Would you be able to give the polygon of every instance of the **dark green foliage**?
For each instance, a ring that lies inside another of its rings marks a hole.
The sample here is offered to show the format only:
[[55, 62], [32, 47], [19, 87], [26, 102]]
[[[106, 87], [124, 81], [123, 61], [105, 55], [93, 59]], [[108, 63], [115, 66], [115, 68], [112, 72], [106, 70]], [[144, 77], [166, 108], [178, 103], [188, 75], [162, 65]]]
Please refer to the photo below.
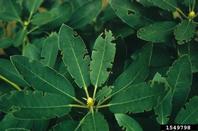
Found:
[[198, 93], [197, 89], [198, 69], [198, 36], [197, 32], [198, 24], [198, 2], [195, 0], [0, 0], [0, 131], [123, 131], [160, 131], [160, 124], [198, 124]]

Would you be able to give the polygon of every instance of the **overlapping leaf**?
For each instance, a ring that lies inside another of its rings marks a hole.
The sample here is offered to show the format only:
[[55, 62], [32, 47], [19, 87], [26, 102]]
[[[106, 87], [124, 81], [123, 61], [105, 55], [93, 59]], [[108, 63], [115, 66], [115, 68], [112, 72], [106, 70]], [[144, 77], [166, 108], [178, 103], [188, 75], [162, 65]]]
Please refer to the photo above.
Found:
[[94, 0], [89, 2], [88, 2], [80, 7], [81, 8], [76, 9], [72, 16], [71, 17], [69, 23], [70, 26], [74, 28], [80, 28], [86, 25], [87, 24], [91, 23], [97, 16], [100, 12], [102, 8], [102, 2], [99, 0]]
[[179, 45], [185, 44], [185, 43], [190, 41], [193, 37], [195, 35], [196, 29], [196, 25], [195, 23], [191, 23], [193, 22], [188, 20], [183, 20], [176, 28], [174, 32], [175, 38], [177, 41]]
[[43, 1], [44, 0], [27, 0], [29, 1], [24, 1], [26, 7], [30, 13], [31, 14], [32, 14], [39, 8]]
[[63, 55], [63, 61], [67, 67], [69, 72], [75, 80], [75, 81], [79, 87], [85, 87], [89, 86], [90, 82], [89, 73], [89, 69], [88, 65], [90, 61], [89, 59], [90, 59], [88, 55], [86, 54], [88, 53], [84, 43], [82, 39], [69, 27], [65, 25], [62, 25], [59, 32], [59, 45]]
[[171, 35], [173, 30], [176, 25], [176, 23], [168, 21], [164, 21], [166, 22], [157, 22], [148, 26], [141, 28], [138, 30], [137, 35], [139, 38], [144, 40], [157, 43], [161, 43], [165, 42], [170, 39]]
[[198, 97], [196, 96], [192, 98], [192, 100], [191, 98], [189, 102], [185, 104], [185, 108], [182, 108], [179, 112], [175, 120], [176, 123], [181, 124], [197, 124], [198, 122]]
[[151, 3], [153, 3], [153, 5], [165, 10], [171, 11], [175, 11], [176, 9], [174, 8], [177, 8], [177, 0], [147, 0]]
[[46, 65], [50, 67], [53, 67], [56, 61], [56, 60], [58, 53], [58, 35], [56, 33], [52, 33], [49, 37], [45, 39], [45, 43], [43, 45], [41, 53], [41, 59], [42, 57], [41, 62], [45, 65]]
[[72, 9], [71, 5], [67, 2], [63, 3], [61, 5], [57, 6], [46, 12], [38, 13], [34, 15], [31, 21], [31, 22], [33, 25], [42, 26], [42, 27], [45, 26], [45, 29], [54, 28], [60, 26], [62, 23], [67, 22], [72, 14], [71, 13]]
[[[141, 11], [141, 10], [138, 5], [133, 2], [133, 3], [128, 0], [121, 0], [123, 1], [117, 0], [110, 0], [110, 4], [113, 9], [118, 17], [124, 22], [130, 26], [134, 28], [137, 28], [144, 25], [148, 23], [148, 20], [142, 16]], [[121, 5], [123, 6], [120, 6]]]
[[109, 75], [110, 71], [108, 71], [112, 68], [112, 64], [114, 60], [116, 48], [115, 47], [115, 43], [111, 42], [115, 39], [114, 38], [112, 35], [111, 31], [107, 32], [106, 30], [105, 33], [105, 38], [102, 38], [102, 34], [97, 38], [92, 52], [92, 60], [90, 66], [90, 71], [91, 69], [90, 75], [91, 83], [97, 87], [102, 85], [107, 79]]
[[15, 0], [5, 0], [7, 1], [3, 0], [0, 0], [1, 9], [0, 12], [0, 18], [1, 20], [10, 21], [15, 20], [20, 21], [20, 16], [19, 12], [20, 14], [19, 6], [16, 2]]
[[8, 114], [4, 116], [4, 117], [0, 123], [0, 130], [4, 131], [4, 130], [8, 131], [6, 130], [17, 128], [24, 128], [32, 130], [41, 131], [46, 130], [48, 125], [48, 121], [46, 120], [22, 120], [18, 119], [11, 114], [9, 112]]
[[137, 121], [127, 115], [123, 114], [115, 114], [115, 117], [119, 125], [120, 126], [124, 128], [122, 129], [125, 129], [127, 131], [143, 131], [143, 130]]
[[16, 36], [15, 36], [13, 45], [16, 47], [18, 47], [24, 43], [24, 40], [27, 34], [27, 30], [24, 28], [22, 29], [20, 29], [16, 34]]
[[144, 46], [139, 52], [136, 59], [131, 63], [128, 67], [116, 80], [114, 84], [115, 87], [114, 88], [113, 92], [118, 92], [126, 88], [132, 84], [143, 82], [147, 77], [149, 73], [149, 67], [152, 54], [153, 46], [152, 44], [148, 44]]
[[109, 105], [110, 105], [110, 110], [115, 113], [124, 113], [128, 112], [137, 113], [152, 110], [153, 107], [157, 105], [157, 101], [159, 96], [162, 95], [164, 88], [153, 88], [149, 87], [146, 83], [142, 83], [138, 84], [134, 84], [124, 89], [114, 96], [112, 98]]
[[167, 73], [167, 80], [171, 89], [172, 91], [173, 89], [173, 106], [174, 110], [178, 110], [185, 102], [188, 96], [190, 89], [192, 81], [192, 77], [191, 64], [190, 59], [188, 55], [184, 55], [177, 60], [174, 63]]
[[14, 66], [13, 66], [9, 60], [4, 59], [0, 59], [0, 75], [11, 81], [20, 86], [28, 86], [28, 84], [23, 78], [17, 71]]
[[5, 112], [12, 112], [13, 115], [18, 118], [27, 119], [48, 119], [53, 118], [59, 116], [59, 117], [69, 113], [70, 109], [71, 108], [67, 105], [71, 103], [71, 99], [63, 97], [62, 95], [53, 94], [49, 93], [37, 92], [38, 91], [33, 92], [29, 91], [25, 91], [27, 92], [12, 92], [1, 97], [0, 100], [0, 106], [2, 106], [1, 110], [2, 110]]
[[104, 117], [101, 113], [97, 112], [93, 113], [94, 114], [90, 113], [85, 117], [85, 118], [81, 126], [82, 131], [102, 131], [100, 130], [105, 131], [109, 131], [109, 127], [107, 122], [104, 118]]
[[163, 94], [159, 97], [157, 105], [154, 109], [155, 113], [157, 116], [157, 118], [156, 118], [159, 124], [167, 124], [169, 120], [171, 114], [172, 108], [172, 91], [169, 86], [167, 82], [166, 78], [163, 77], [158, 73], [157, 72], [152, 81], [152, 87], [155, 88], [160, 88], [162, 87], [166, 88]]
[[96, 100], [99, 101], [105, 100], [103, 99], [111, 95], [112, 91], [112, 87], [111, 86], [109, 87], [110, 86], [106, 86], [102, 88], [97, 92], [96, 96]]
[[40, 58], [40, 50], [33, 44], [26, 44], [28, 45], [24, 46], [23, 51], [23, 56], [27, 57], [32, 60], [39, 60]]
[[198, 47], [196, 43], [197, 42], [191, 42], [188, 44], [184, 44], [186, 45], [179, 46], [178, 51], [180, 56], [181, 55], [188, 54], [191, 60], [192, 66], [192, 71], [193, 73], [197, 73], [198, 71], [198, 58], [197, 60], [198, 56], [198, 52], [197, 54], [198, 50]]
[[33, 88], [39, 90], [47, 92], [55, 93], [64, 95], [69, 97], [72, 98], [74, 97], [74, 90], [70, 82], [64, 77], [60, 74], [54, 70], [48, 67], [47, 67], [36, 61], [32, 61], [25, 57], [21, 56], [13, 56], [12, 55], [11, 60], [17, 69], [22, 75], [26, 81], [28, 81]]
[[13, 43], [13, 39], [9, 38], [4, 38], [0, 39], [0, 44], [1, 42], [0, 47], [1, 48], [7, 48], [11, 46], [14, 42]]
[[77, 126], [77, 122], [69, 120], [66, 120], [56, 125], [52, 128], [53, 129], [49, 131], [62, 131], [68, 129], [72, 131], [74, 131]]

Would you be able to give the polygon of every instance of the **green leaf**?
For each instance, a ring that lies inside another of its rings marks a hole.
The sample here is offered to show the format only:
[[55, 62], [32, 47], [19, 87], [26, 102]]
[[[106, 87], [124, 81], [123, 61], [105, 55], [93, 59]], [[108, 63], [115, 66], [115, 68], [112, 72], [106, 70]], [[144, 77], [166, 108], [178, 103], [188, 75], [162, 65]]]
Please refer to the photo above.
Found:
[[112, 86], [108, 87], [110, 86], [105, 86], [99, 90], [96, 95], [96, 99], [97, 101], [101, 101], [105, 99], [103, 98], [109, 97], [107, 96], [111, 95], [113, 86], [112, 88]]
[[175, 38], [177, 41], [179, 45], [180, 45], [184, 44], [188, 42], [192, 39], [195, 34], [196, 30], [196, 24], [195, 24], [192, 22], [188, 20], [184, 20], [179, 24], [178, 24], [174, 32]]
[[137, 37], [143, 40], [144, 40], [156, 43], [162, 43], [167, 41], [168, 40], [169, 40], [173, 30], [174, 29], [176, 24], [174, 22], [166, 21], [164, 22], [157, 22], [153, 24], [147, 26], [139, 29], [137, 33]]
[[153, 5], [165, 10], [171, 11], [175, 11], [177, 7], [177, 0], [147, 0], [151, 3], [153, 3]]
[[31, 131], [29, 129], [21, 128], [8, 128], [10, 129], [6, 129], [6, 131]]
[[38, 38], [37, 40], [37, 38], [32, 41], [31, 44], [35, 45], [39, 50], [41, 52], [43, 45], [44, 44], [46, 39], [44, 38], [46, 37], [41, 37], [43, 38]]
[[7, 48], [11, 46], [14, 42], [13, 39], [9, 38], [4, 38], [0, 40], [0, 48]]
[[141, 49], [137, 55], [137, 57], [120, 76], [116, 79], [114, 83], [114, 87], [113, 92], [117, 94], [120, 91], [126, 88], [132, 84], [134, 84], [142, 82], [146, 79], [149, 73], [149, 67], [152, 54], [153, 45], [151, 44], [147, 44]]
[[110, 110], [115, 113], [125, 113], [127, 112], [138, 113], [152, 110], [153, 107], [157, 105], [157, 101], [159, 96], [163, 93], [163, 89], [165, 88], [153, 88], [149, 87], [146, 83], [141, 83], [139, 84], [134, 84], [124, 89], [120, 92], [114, 96], [112, 98], [109, 105]]
[[20, 73], [21, 73], [25, 80], [29, 82], [34, 89], [35, 87], [35, 89], [47, 92], [55, 93], [64, 95], [69, 97], [72, 98], [74, 97], [74, 90], [70, 82], [63, 76], [51, 68], [47, 67], [36, 61], [31, 61], [27, 58], [22, 56], [12, 56], [11, 59], [12, 62]]
[[67, 67], [67, 68], [69, 72], [75, 80], [75, 81], [79, 87], [85, 87], [89, 86], [90, 82], [89, 73], [89, 69], [88, 64], [90, 63], [90, 59], [88, 55], [87, 55], [88, 53], [85, 45], [82, 39], [69, 27], [65, 25], [62, 25], [59, 32], [59, 46], [62, 52], [63, 56], [63, 61]]
[[41, 53], [41, 63], [42, 63], [47, 66], [52, 67], [53, 67], [56, 61], [56, 60], [58, 53], [58, 35], [56, 33], [52, 33], [49, 37], [47, 37], [43, 45]]
[[152, 81], [152, 87], [155, 88], [160, 88], [164, 87], [167, 88], [163, 94], [159, 97], [157, 106], [154, 109], [155, 113], [157, 116], [157, 118], [156, 118], [159, 124], [167, 124], [169, 120], [170, 115], [171, 117], [172, 105], [172, 90], [168, 89], [170, 88], [167, 82], [166, 78], [162, 77], [159, 73], [156, 73]]
[[[137, 4], [134, 3], [136, 2], [132, 2], [128, 0], [110, 0], [110, 4], [113, 9], [115, 13], [123, 22], [127, 24], [133, 28], [137, 28], [144, 25], [149, 22], [143, 17], [143, 15], [141, 13], [142, 11]], [[123, 6], [120, 6], [121, 5]]]
[[11, 21], [15, 20], [20, 21], [21, 21], [19, 14], [19, 6], [16, 1], [17, 0], [5, 0], [7, 1], [3, 0], [0, 0], [1, 9], [0, 12], [0, 20]]
[[169, 69], [167, 73], [167, 80], [170, 86], [171, 90], [173, 90], [173, 109], [177, 110], [178, 109], [184, 104], [188, 96], [189, 92], [191, 88], [192, 81], [192, 77], [191, 64], [190, 59], [188, 55], [184, 55], [181, 57], [173, 63], [173, 64]]
[[137, 121], [127, 115], [123, 114], [115, 114], [115, 117], [120, 127], [124, 127], [122, 128], [126, 130], [124, 131], [143, 131], [142, 127], [141, 127]]
[[34, 15], [31, 22], [33, 25], [42, 26], [46, 26], [45, 29], [53, 28], [57, 27], [63, 23], [67, 22], [69, 19], [71, 15], [72, 8], [70, 4], [67, 2], [62, 3], [61, 5], [57, 6], [46, 12], [38, 13]]
[[17, 119], [11, 114], [7, 114], [0, 123], [0, 129], [4, 131], [5, 130], [11, 128], [28, 128], [32, 121], [21, 120]]
[[90, 75], [91, 83], [96, 87], [100, 86], [99, 87], [103, 84], [104, 84], [108, 77], [110, 73], [109, 71], [112, 67], [112, 64], [114, 60], [116, 50], [115, 45], [116, 44], [111, 42], [114, 40], [114, 36], [113, 38], [112, 33], [110, 30], [109, 32], [105, 31], [105, 38], [102, 37], [103, 34], [100, 35], [96, 40], [92, 53], [92, 60], [90, 66], [90, 71], [91, 69]]
[[[189, 0], [191, 1], [187, 0], [183, 0], [182, 3], [184, 5], [187, 7], [189, 7], [189, 5], [193, 5], [195, 1], [196, 2], [197, 1]], [[196, 6], [197, 2], [196, 4], [195, 2], [195, 8]]]
[[94, 112], [96, 113], [91, 114], [93, 113], [89, 113], [85, 118], [81, 126], [82, 131], [102, 131], [100, 130], [105, 131], [109, 131], [108, 123], [107, 122], [102, 114], [98, 112]]
[[41, 131], [46, 130], [48, 122], [49, 121], [43, 120], [24, 120], [18, 119], [11, 114], [8, 113], [3, 119], [0, 123], [0, 128], [2, 131], [6, 130], [6, 131], [11, 128], [13, 129], [14, 128], [25, 128], [31, 130]]
[[3, 111], [8, 112], [12, 112], [13, 115], [18, 118], [25, 119], [48, 119], [65, 115], [69, 113], [70, 109], [69, 105], [71, 101], [71, 99], [67, 99], [61, 95], [54, 94], [48, 93], [39, 92], [35, 91], [36, 92], [25, 91], [27, 92], [12, 92], [1, 97], [0, 100], [1, 104], [4, 108], [3, 107]]
[[14, 46], [17, 47], [18, 47], [24, 43], [25, 38], [27, 34], [27, 30], [25, 29], [20, 29], [16, 34], [15, 38], [14, 39]]
[[95, 0], [88, 2], [76, 10], [75, 11], [71, 17], [69, 23], [70, 26], [74, 28], [81, 28], [86, 25], [92, 22], [97, 17], [101, 10], [102, 6], [102, 2], [99, 0]]
[[184, 45], [178, 46], [178, 52], [180, 56], [186, 54], [188, 54], [190, 57], [192, 65], [192, 71], [193, 73], [197, 73], [198, 71], [198, 58], [197, 60], [198, 56], [198, 52], [197, 54], [198, 50], [198, 47], [196, 42], [191, 42], [189, 43]]
[[39, 60], [40, 58], [40, 51], [35, 45], [31, 44], [27, 44], [23, 49], [23, 56], [27, 57], [32, 60]]
[[25, 0], [24, 3], [25, 1], [25, 5], [28, 10], [30, 14], [32, 14], [37, 11], [37, 10], [40, 6], [42, 4], [43, 0]]
[[194, 96], [193, 98], [189, 100], [189, 102], [185, 104], [185, 107], [181, 109], [177, 115], [176, 119], [175, 120], [176, 123], [179, 124], [197, 124], [198, 122], [198, 96]]
[[142, 5], [146, 7], [150, 7], [154, 5], [149, 1], [151, 0], [138, 0], [137, 2], [142, 4]]
[[66, 120], [62, 122], [53, 127], [51, 131], [62, 131], [68, 129], [72, 131], [74, 131], [77, 126], [78, 123], [74, 121]]
[[20, 86], [26, 87], [24, 86], [29, 86], [29, 85], [17, 71], [10, 61], [5, 59], [0, 59], [0, 75], [1, 75], [11, 81]]
[[84, 1], [80, 0], [73, 0], [75, 1], [70, 1], [70, 5], [71, 3], [73, 7], [73, 10], [75, 10], [81, 7], [87, 3], [91, 1], [94, 1], [92, 0], [82, 0]]
[[171, 90], [167, 90], [169, 91], [165, 91], [167, 92], [158, 99], [160, 99], [157, 106], [155, 108], [155, 113], [157, 116], [157, 118], [156, 118], [159, 124], [167, 124], [169, 121], [171, 115], [172, 107], [172, 94]]

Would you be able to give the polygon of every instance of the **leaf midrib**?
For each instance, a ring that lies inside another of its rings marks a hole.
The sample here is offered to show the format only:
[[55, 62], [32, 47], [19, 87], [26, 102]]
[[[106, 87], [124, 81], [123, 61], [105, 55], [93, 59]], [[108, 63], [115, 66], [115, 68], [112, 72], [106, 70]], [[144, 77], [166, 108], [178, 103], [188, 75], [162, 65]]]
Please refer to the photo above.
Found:
[[115, 95], [125, 89], [129, 87], [127, 86], [129, 86], [133, 83], [143, 69], [142, 67], [141, 70], [141, 71], [137, 72], [134, 78], [124, 86], [122, 87], [124, 88], [121, 88], [117, 91], [113, 93], [112, 93], [111, 97]]
[[184, 35], [187, 31], [189, 27], [190, 22], [188, 20], [188, 23], [184, 32], [183, 31], [181, 35], [182, 35], [181, 39], [182, 38], [186, 35]]
[[120, 120], [123, 124], [124, 122], [126, 126], [127, 124], [127, 126], [131, 131], [135, 131], [136, 130], [132, 127], [126, 122], [121, 119]]
[[155, 97], [157, 96], [155, 95], [149, 95], [144, 97], [143, 97], [131, 100], [129, 100], [124, 102], [114, 103], [108, 105], [112, 106], [124, 104], [126, 104], [134, 102], [143, 100], [148, 98]]
[[184, 124], [185, 121], [189, 119], [188, 118], [192, 116], [195, 112], [198, 112], [198, 108], [193, 111], [188, 115], [187, 116], [181, 123], [182, 124]]
[[102, 59], [101, 59], [99, 71], [97, 77], [96, 83], [95, 85], [97, 88], [98, 84], [98, 83], [100, 75], [102, 69], [104, 58], [104, 57], [106, 50], [107, 42], [107, 38], [105, 38], [105, 42], [103, 43], [105, 43], [103, 49]]
[[36, 107], [30, 106], [20, 106], [20, 108], [27, 109], [44, 109], [53, 108], [57, 108], [70, 107], [69, 105], [61, 105], [57, 106], [50, 106], [40, 107], [34, 106]]
[[27, 67], [22, 64], [18, 63], [20, 65], [30, 72], [31, 73], [37, 77], [41, 80], [49, 85], [57, 90], [63, 94], [64, 94], [69, 97], [73, 99], [74, 97], [67, 93], [57, 88], [55, 87], [57, 86], [55, 86], [41, 77], [33, 72], [34, 71], [27, 69], [29, 68], [25, 68]]
[[82, 72], [79, 64], [78, 61], [77, 57], [74, 50], [72, 46], [72, 43], [70, 43], [70, 47], [74, 56], [78, 69], [83, 83], [83, 87], [86, 88], [86, 86]]

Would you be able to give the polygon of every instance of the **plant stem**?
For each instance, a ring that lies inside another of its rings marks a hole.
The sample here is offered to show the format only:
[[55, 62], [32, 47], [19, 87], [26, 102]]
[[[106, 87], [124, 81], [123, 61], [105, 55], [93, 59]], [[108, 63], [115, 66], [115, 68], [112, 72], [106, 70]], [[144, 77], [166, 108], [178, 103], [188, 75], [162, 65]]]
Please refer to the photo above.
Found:
[[85, 104], [76, 98], [75, 97], [71, 97], [73, 100], [82, 105], [86, 105]]
[[23, 25], [23, 23], [21, 19], [16, 20], [21, 24], [22, 27]]
[[1, 79], [13, 86], [16, 90], [21, 91], [23, 90], [16, 84], [4, 77], [5, 76], [0, 75], [0, 79]]
[[100, 105], [95, 108], [99, 108], [97, 109], [102, 108], [103, 108], [111, 106], [111, 104], [107, 104], [105, 105]]
[[180, 8], [176, 8], [176, 9], [184, 18], [188, 19], [188, 18]]
[[123, 88], [121, 89], [120, 90], [115, 92], [107, 97], [102, 101], [101, 101], [99, 105], [98, 103], [99, 106], [105, 102], [113, 96], [120, 92], [122, 89], [123, 91]]
[[95, 101], [95, 97], [97, 89], [97, 84], [94, 89], [93, 98]]
[[[27, 36], [27, 34], [25, 38], [24, 36], [22, 47], [22, 51], [23, 50], [26, 44], [26, 40], [28, 39]], [[24, 26], [23, 29], [23, 31], [27, 31], [27, 26]]]
[[190, 11], [193, 11], [195, 9], [196, 1], [197, 0], [193, 0], [192, 10]]
[[88, 100], [89, 97], [89, 94], [86, 86], [84, 84], [84, 89]]
[[68, 106], [70, 107], [83, 108], [87, 108], [87, 106], [83, 105], [71, 104]]
[[182, 16], [188, 19], [188, 18], [181, 9], [168, 2], [165, 0], [163, 0], [164, 2], [173, 8], [174, 8], [180, 13], [181, 13]]
[[31, 10], [29, 17], [28, 18], [28, 23], [30, 23], [33, 13]]
[[191, 4], [191, 2], [188, 3], [189, 8], [189, 12], [192, 11]]
[[88, 116], [90, 112], [88, 112], [81, 120], [78, 125], [75, 129], [74, 131], [78, 131], [78, 130], [84, 121], [87, 116], [87, 114]]
[[198, 22], [194, 21], [191, 22], [198, 25]]
[[39, 27], [40, 26], [35, 26], [35, 27], [31, 29], [31, 30], [26, 33], [29, 34], [38, 29]]

